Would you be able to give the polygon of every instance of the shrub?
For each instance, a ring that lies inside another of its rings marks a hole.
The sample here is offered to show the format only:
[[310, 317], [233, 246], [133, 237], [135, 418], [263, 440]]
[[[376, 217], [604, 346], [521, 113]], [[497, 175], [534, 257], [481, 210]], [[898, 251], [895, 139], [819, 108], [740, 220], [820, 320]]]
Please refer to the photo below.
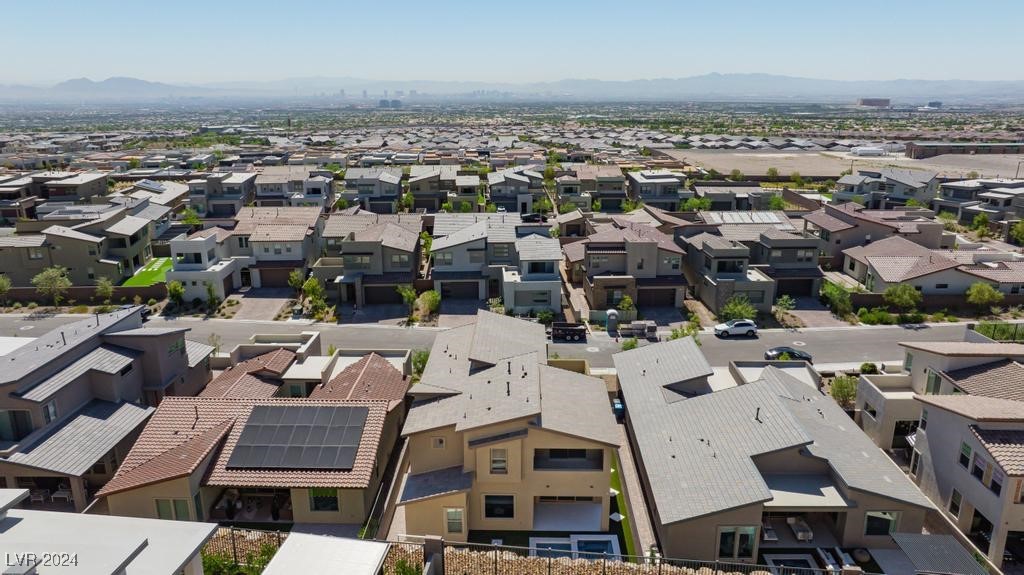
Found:
[[537, 318], [539, 322], [544, 325], [550, 325], [553, 321], [554, 317], [554, 313], [550, 310], [545, 309], [537, 312]]
[[619, 310], [626, 311], [633, 310], [635, 307], [633, 300], [629, 295], [624, 295], [619, 302], [617, 307]]
[[921, 303], [923, 298], [922, 293], [913, 286], [905, 283], [899, 283], [886, 288], [883, 294], [883, 298], [886, 304], [902, 312], [906, 312], [918, 307]]
[[981, 309], [995, 305], [1003, 300], [1003, 294], [986, 282], [976, 282], [969, 287], [966, 293], [967, 301]]
[[857, 381], [855, 377], [847, 375], [836, 376], [830, 386], [830, 394], [837, 403], [843, 407], [848, 407], [852, 405], [856, 397]]
[[33, 301], [28, 303], [27, 306], [28, 309], [35, 309], [39, 306], [38, 305], [37, 303]]
[[155, 299], [155, 298], [151, 298], [147, 301], [147, 305], [151, 307], [156, 305], [158, 304], [158, 300]]
[[185, 289], [183, 284], [177, 280], [173, 280], [167, 283], [168, 297], [172, 303], [179, 305], [184, 302]]
[[441, 301], [441, 295], [435, 290], [429, 290], [420, 295], [420, 299], [422, 303], [430, 313], [436, 313], [439, 309]]
[[869, 325], [894, 325], [898, 319], [893, 314], [889, 313], [887, 309], [880, 307], [876, 307], [869, 311], [862, 307], [858, 313], [858, 318], [860, 322]]
[[861, 364], [860, 369], [860, 374], [878, 374], [879, 372], [878, 366], [875, 364], [870, 362], [866, 362]]
[[753, 318], [757, 315], [757, 311], [746, 295], [735, 295], [727, 301], [720, 311], [719, 315], [723, 320], [742, 319], [749, 319]]
[[638, 348], [638, 342], [637, 338], [629, 338], [622, 342], [622, 351], [627, 351]]
[[913, 311], [908, 313], [900, 314], [898, 320], [899, 324], [917, 324], [924, 323], [925, 319], [925, 315], [921, 312], [917, 311]]
[[89, 311], [89, 307], [86, 305], [77, 305], [71, 308], [70, 308], [69, 312], [75, 314], [87, 314]]
[[821, 297], [829, 307], [833, 314], [844, 317], [852, 313], [852, 304], [849, 292], [841, 286], [827, 281], [822, 288], [821, 293]]
[[21, 302], [15, 302], [12, 307], [15, 309], [20, 309], [23, 307]]

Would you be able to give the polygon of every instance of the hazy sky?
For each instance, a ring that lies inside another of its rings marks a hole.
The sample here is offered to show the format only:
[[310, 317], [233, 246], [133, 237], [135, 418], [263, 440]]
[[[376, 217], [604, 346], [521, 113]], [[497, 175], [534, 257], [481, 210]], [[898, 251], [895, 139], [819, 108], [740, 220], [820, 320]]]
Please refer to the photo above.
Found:
[[688, 76], [713, 72], [758, 72], [831, 79], [1024, 79], [1019, 25], [1024, 19], [1024, 1], [1014, 0], [748, 0], [625, 0], [621, 1], [517, 0], [512, 2], [421, 0], [361, 0], [357, 2], [176, 0], [170, 2], [95, 0], [17, 0], [4, 3], [0, 51], [0, 83], [47, 84], [74, 77], [132, 76], [149, 80], [179, 83], [293, 78], [307, 76], [528, 82], [572, 78], [627, 79]]

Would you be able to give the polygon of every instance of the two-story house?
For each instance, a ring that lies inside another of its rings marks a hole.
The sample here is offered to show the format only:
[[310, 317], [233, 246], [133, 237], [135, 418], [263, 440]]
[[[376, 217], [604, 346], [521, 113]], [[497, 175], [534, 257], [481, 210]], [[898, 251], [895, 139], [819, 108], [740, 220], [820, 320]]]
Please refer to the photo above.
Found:
[[532, 212], [534, 197], [530, 177], [524, 173], [522, 169], [505, 169], [505, 170], [487, 173], [488, 200], [500, 209], [503, 209], [510, 213], [518, 213], [523, 214]]
[[691, 184], [697, 198], [706, 198], [710, 203], [710, 210], [718, 211], [770, 210], [770, 198], [778, 192], [762, 189], [757, 182], [707, 181], [698, 181]]
[[213, 217], [231, 217], [238, 213], [243, 207], [251, 204], [255, 201], [256, 181], [258, 174], [254, 172], [215, 172], [206, 175], [205, 178], [197, 178], [188, 181], [190, 206], [196, 210], [200, 215], [207, 215]]
[[[921, 407], [921, 415], [909, 471], [911, 477], [952, 522], [998, 567], [1015, 565], [1024, 559], [1024, 400], [1024, 394], [1017, 394], [1018, 400], [974, 395], [953, 394], [915, 396]], [[1005, 386], [1019, 381], [1024, 368], [1017, 364], [1001, 363], [1000, 368], [987, 370], [989, 377]]]
[[402, 185], [403, 171], [401, 167], [369, 167], [367, 168], [351, 168], [346, 171], [344, 179], [344, 190], [341, 196], [354, 202], [364, 209], [377, 213], [396, 213], [398, 204], [402, 191]]
[[302, 207], [316, 206], [325, 209], [330, 208], [334, 202], [333, 174], [328, 170], [301, 165], [268, 166], [262, 167], [255, 181], [256, 191], [256, 206], [269, 207], [285, 206]]
[[986, 214], [992, 222], [1003, 219], [1006, 215], [1017, 211], [1013, 208], [1021, 203], [1017, 199], [1024, 191], [1024, 180], [1005, 178], [987, 178], [945, 182], [939, 185], [938, 192], [932, 202], [932, 208], [938, 213], [948, 213], [956, 216], [957, 221], [967, 224], [971, 223], [977, 214]]
[[594, 208], [595, 204], [600, 208], [596, 211], [620, 211], [622, 202], [626, 197], [626, 179], [620, 168], [615, 165], [593, 164], [573, 164], [573, 170], [580, 183], [580, 194], [582, 199], [589, 196], [590, 206], [581, 206], [585, 212], [588, 208]]
[[539, 531], [565, 533], [608, 531], [610, 507], [610, 467], [619, 440], [602, 380], [547, 365], [547, 347], [543, 326], [480, 310], [475, 323], [439, 333], [420, 381], [409, 392], [415, 398], [402, 433], [408, 440], [409, 463], [397, 504], [404, 509], [405, 534], [436, 535], [455, 541], [474, 540], [474, 531]]
[[763, 271], [750, 266], [750, 248], [740, 241], [709, 232], [704, 232], [683, 238], [686, 247], [687, 263], [684, 267], [688, 282], [694, 285], [695, 295], [713, 311], [719, 311], [732, 297], [743, 296], [760, 312], [770, 312], [775, 298], [776, 282]]
[[128, 275], [121, 259], [109, 253], [107, 239], [62, 226], [49, 226], [39, 234], [22, 234], [0, 238], [0, 272], [11, 280], [13, 286], [31, 286], [31, 279], [46, 268], [57, 266], [64, 268], [73, 285], [93, 285], [103, 276], [117, 284]]
[[[694, 196], [694, 192], [685, 188], [685, 176], [668, 170], [643, 170], [634, 172], [627, 172], [628, 190], [633, 200], [669, 211], [676, 211], [682, 201]], [[602, 205], [602, 209], [607, 209]]]
[[914, 200], [921, 206], [929, 206], [938, 189], [937, 173], [920, 170], [896, 168], [883, 168], [881, 169], [859, 169], [856, 174], [848, 174], [843, 176], [836, 182], [837, 186], [834, 196], [836, 202], [851, 202], [856, 198], [860, 198], [862, 204], [870, 209], [891, 209], [905, 206], [909, 200]]
[[[449, 200], [449, 194], [456, 191], [456, 181], [460, 178], [458, 166], [452, 165], [412, 165], [410, 169], [408, 188], [414, 199], [413, 204], [413, 210], [425, 209], [429, 212], [437, 212], [445, 202]], [[474, 188], [472, 198], [475, 203], [477, 190]]]
[[0, 357], [5, 367], [0, 377], [0, 475], [7, 487], [31, 488], [31, 501], [52, 509], [83, 511], [93, 496], [112, 476], [156, 406], [168, 396], [195, 395], [212, 377], [208, 360], [213, 347], [184, 339], [187, 328], [142, 328], [141, 307], [96, 316], [57, 328]]
[[692, 338], [683, 338], [615, 354], [614, 360], [625, 407], [625, 423], [662, 553], [667, 557], [683, 557], [696, 560], [753, 563], [774, 553], [791, 558], [798, 547], [815, 554], [814, 547], [831, 550], [837, 547], [896, 548], [893, 533], [920, 533], [931, 503], [881, 450], [850, 424], [848, 415], [832, 400], [780, 368], [770, 365], [754, 382], [713, 390], [707, 381], [713, 371]]
[[951, 249], [955, 242], [953, 235], [944, 232], [943, 223], [934, 220], [934, 213], [929, 210], [917, 208], [882, 210], [868, 209], [856, 203], [850, 202], [837, 205], [825, 205], [822, 209], [804, 215], [804, 234], [818, 236], [822, 241], [821, 246], [822, 254], [829, 259], [833, 269], [839, 269], [843, 262], [843, 251], [854, 246], [860, 246], [894, 236], [899, 236], [930, 249]]
[[350, 233], [335, 244], [341, 263], [340, 273], [334, 279], [339, 289], [339, 301], [355, 304], [360, 307], [370, 304], [402, 304], [402, 298], [396, 287], [403, 285], [411, 286], [418, 275], [420, 259], [420, 238], [416, 230], [393, 223], [378, 223]]

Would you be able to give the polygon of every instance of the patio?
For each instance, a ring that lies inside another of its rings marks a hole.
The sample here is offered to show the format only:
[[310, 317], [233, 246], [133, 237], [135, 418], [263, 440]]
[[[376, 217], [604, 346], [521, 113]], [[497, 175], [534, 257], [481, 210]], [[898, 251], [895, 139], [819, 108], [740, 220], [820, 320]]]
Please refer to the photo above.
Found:
[[223, 490], [210, 510], [209, 516], [210, 520], [226, 522], [253, 523], [291, 523], [293, 519], [292, 507], [289, 490], [257, 489], [231, 489]]
[[589, 532], [601, 531], [602, 507], [600, 502], [538, 502], [534, 506], [534, 530], [543, 531]]
[[[829, 522], [824, 515], [812, 514], [799, 515], [786, 515], [766, 516], [762, 519], [763, 525], [760, 547], [762, 551], [767, 552], [772, 549], [784, 549], [804, 548], [811, 549], [819, 547], [832, 548], [839, 546], [839, 542], [834, 536]], [[787, 520], [791, 517], [796, 520], [792, 524]]]

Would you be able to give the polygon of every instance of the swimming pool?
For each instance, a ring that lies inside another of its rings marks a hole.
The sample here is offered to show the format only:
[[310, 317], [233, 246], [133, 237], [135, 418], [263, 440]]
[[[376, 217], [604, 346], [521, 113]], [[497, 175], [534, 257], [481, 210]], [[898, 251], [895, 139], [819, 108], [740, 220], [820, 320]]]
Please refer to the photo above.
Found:
[[806, 554], [766, 554], [764, 557], [765, 561], [771, 568], [774, 575], [800, 575], [814, 573], [818, 568], [817, 564], [813, 556]]
[[594, 534], [590, 535], [571, 535], [567, 538], [530, 538], [529, 543], [531, 556], [544, 557], [567, 557], [596, 560], [603, 559], [620, 560], [620, 550], [617, 536], [609, 534]]

